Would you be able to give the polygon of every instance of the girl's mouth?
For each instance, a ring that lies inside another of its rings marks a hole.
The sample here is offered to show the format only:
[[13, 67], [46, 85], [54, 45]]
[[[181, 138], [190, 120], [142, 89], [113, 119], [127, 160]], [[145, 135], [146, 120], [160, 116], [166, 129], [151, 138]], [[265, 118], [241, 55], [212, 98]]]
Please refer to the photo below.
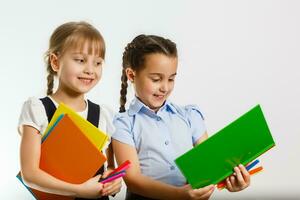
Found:
[[86, 78], [80, 77], [78, 79], [85, 84], [89, 84], [95, 79], [90, 78]]

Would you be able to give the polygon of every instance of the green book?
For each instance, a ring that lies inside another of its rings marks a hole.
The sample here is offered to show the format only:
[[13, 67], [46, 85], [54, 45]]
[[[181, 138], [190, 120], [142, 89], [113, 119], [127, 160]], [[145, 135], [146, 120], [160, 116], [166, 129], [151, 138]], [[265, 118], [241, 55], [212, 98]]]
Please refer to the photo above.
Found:
[[233, 173], [233, 168], [239, 164], [245, 165], [252, 161], [275, 145], [274, 141], [263, 114], [263, 113], [259, 104], [231, 123], [197, 146], [175, 159], [175, 162], [178, 167], [186, 178], [188, 182], [194, 189], [218, 183]]

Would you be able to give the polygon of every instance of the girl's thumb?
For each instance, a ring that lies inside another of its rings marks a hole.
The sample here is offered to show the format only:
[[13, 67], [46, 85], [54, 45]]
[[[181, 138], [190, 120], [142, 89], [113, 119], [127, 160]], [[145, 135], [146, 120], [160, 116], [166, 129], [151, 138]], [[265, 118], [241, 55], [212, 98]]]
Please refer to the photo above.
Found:
[[103, 175], [99, 174], [93, 178], [97, 180], [99, 181], [102, 176]]

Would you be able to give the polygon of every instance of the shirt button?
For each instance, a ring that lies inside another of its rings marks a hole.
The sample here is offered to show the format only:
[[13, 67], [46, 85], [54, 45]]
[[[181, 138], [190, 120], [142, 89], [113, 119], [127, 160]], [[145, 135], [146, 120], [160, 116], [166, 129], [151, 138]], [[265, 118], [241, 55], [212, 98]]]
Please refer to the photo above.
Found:
[[159, 117], [157, 117], [156, 120], [159, 121], [162, 119]]
[[175, 170], [175, 168], [176, 167], [172, 166], [171, 165], [170, 170]]
[[167, 139], [165, 142], [165, 145], [168, 145], [169, 143], [169, 141]]

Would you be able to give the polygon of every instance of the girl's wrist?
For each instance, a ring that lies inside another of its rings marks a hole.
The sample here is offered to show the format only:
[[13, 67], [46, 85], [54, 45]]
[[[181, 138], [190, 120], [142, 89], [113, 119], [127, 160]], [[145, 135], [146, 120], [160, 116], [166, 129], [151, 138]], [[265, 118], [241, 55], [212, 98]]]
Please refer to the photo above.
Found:
[[177, 187], [175, 191], [174, 192], [175, 195], [176, 193], [175, 197], [176, 195], [176, 199], [180, 200], [184, 199], [188, 199], [188, 194], [186, 189], [183, 185], [183, 187]]
[[73, 184], [71, 191], [74, 195], [74, 197], [81, 197], [82, 195], [82, 184]]

